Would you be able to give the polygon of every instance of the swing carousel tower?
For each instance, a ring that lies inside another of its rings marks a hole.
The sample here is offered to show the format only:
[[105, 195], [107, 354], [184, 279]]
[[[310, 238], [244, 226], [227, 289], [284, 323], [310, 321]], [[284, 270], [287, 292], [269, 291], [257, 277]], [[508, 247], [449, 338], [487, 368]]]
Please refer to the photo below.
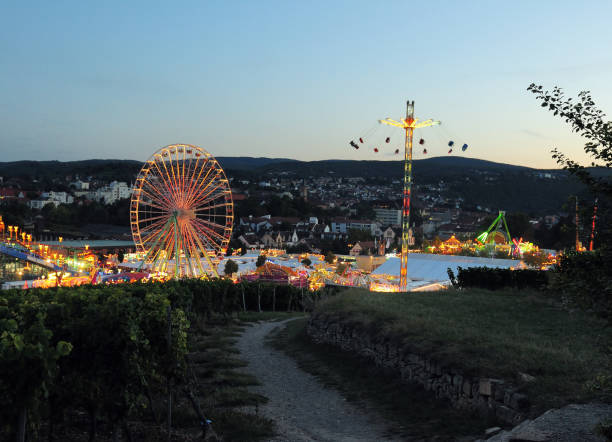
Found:
[[410, 218], [410, 207], [412, 176], [412, 161], [413, 139], [414, 129], [424, 128], [440, 124], [440, 122], [430, 119], [419, 122], [417, 118], [414, 118], [414, 101], [407, 101], [407, 105], [406, 118], [396, 121], [389, 118], [379, 121], [380, 123], [401, 128], [405, 131], [404, 168], [403, 202], [402, 219], [402, 237], [401, 260], [399, 291], [403, 292], [407, 292], [407, 267], [409, 238]]

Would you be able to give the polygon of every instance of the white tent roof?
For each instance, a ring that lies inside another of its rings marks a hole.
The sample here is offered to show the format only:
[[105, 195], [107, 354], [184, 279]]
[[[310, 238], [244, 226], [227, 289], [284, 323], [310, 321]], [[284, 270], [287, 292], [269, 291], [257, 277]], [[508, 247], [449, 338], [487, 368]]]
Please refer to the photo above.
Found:
[[[440, 281], [447, 281], [449, 278], [446, 269], [451, 268], [456, 275], [459, 267], [467, 268], [472, 267], [487, 267], [500, 268], [521, 267], [522, 261], [507, 259], [497, 259], [452, 255], [442, 255], [430, 254], [410, 253], [408, 256], [407, 274], [408, 278], [413, 280]], [[396, 257], [391, 257], [371, 273], [372, 276], [379, 276], [386, 275], [399, 277], [400, 273], [400, 258]]]

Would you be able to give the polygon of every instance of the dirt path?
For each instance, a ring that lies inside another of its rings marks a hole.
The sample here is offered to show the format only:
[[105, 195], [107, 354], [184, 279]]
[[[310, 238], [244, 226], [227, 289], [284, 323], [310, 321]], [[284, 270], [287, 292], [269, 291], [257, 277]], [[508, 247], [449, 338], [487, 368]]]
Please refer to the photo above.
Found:
[[394, 440], [385, 435], [386, 426], [379, 417], [367, 414], [346, 401], [337, 391], [326, 389], [316, 378], [300, 369], [293, 360], [282, 353], [264, 344], [265, 337], [273, 330], [291, 319], [285, 321], [256, 323], [246, 329], [237, 344], [242, 359], [249, 363], [246, 370], [258, 378], [262, 385], [252, 389], [270, 399], [269, 403], [259, 408], [259, 412], [277, 422], [279, 436], [273, 441], [290, 441], [294, 442], [305, 441], [371, 441]]

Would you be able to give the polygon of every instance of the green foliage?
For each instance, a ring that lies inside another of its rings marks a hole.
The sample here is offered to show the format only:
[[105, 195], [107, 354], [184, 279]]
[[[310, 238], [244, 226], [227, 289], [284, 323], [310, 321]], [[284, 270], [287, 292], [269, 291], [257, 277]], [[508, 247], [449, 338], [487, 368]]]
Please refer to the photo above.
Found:
[[77, 228], [87, 224], [105, 224], [121, 226], [129, 226], [129, 215], [130, 199], [126, 199], [118, 200], [110, 205], [106, 205], [100, 202], [89, 202], [81, 205], [77, 204], [61, 204], [56, 207], [51, 204], [45, 206], [41, 212], [47, 222], [53, 225], [62, 226], [72, 226]]
[[612, 418], [607, 418], [609, 419], [604, 419], [602, 422], [598, 423], [595, 429], [596, 434], [598, 434], [605, 438], [608, 441], [612, 441]]
[[[147, 404], [146, 397], [164, 394], [169, 379], [179, 383], [185, 380], [187, 332], [191, 322], [200, 322], [213, 315], [227, 315], [243, 309], [243, 298], [247, 309], [287, 311], [308, 309], [321, 297], [320, 293], [289, 286], [243, 282], [238, 285], [227, 279], [188, 279], [158, 283], [87, 286], [51, 289], [10, 290], [0, 292], [0, 396], [0, 439], [14, 438], [20, 411], [27, 410], [29, 434], [35, 434], [42, 421], [54, 422], [60, 420], [67, 408], [87, 410], [93, 422], [94, 416], [111, 424], [119, 424], [135, 413], [141, 413]], [[168, 326], [171, 330], [168, 342]]]
[[48, 190], [51, 183], [66, 183], [66, 176], [76, 177], [78, 174], [83, 180], [90, 176], [95, 176], [98, 180], [110, 182], [114, 180], [128, 182], [134, 179], [143, 164], [132, 160], [85, 160], [68, 162], [52, 161], [20, 161], [0, 163], [0, 176], [7, 178], [19, 178], [31, 182], [36, 178], [39, 190]]
[[[235, 209], [236, 219], [250, 215], [256, 216], [262, 216], [268, 214], [273, 216], [290, 217], [306, 217], [310, 216], [325, 217], [341, 216], [341, 210], [337, 208], [329, 209], [324, 209], [301, 198], [289, 198], [285, 197], [281, 198], [275, 195], [268, 195], [263, 202], [260, 198], [249, 198], [235, 202]], [[289, 230], [290, 225], [285, 225], [280, 228], [283, 230]]]
[[231, 276], [233, 274], [237, 272], [239, 268], [237, 263], [231, 259], [227, 261], [225, 265], [224, 270], [225, 275]]
[[336, 258], [336, 257], [330, 250], [326, 255], [324, 259], [328, 264], [332, 264], [335, 262]]
[[355, 229], [349, 229], [348, 234], [348, 241], [353, 244], [359, 241], [368, 241], [373, 240], [373, 238], [370, 231], [369, 230]]
[[[584, 151], [593, 159], [592, 165], [612, 169], [612, 121], [604, 121], [605, 115], [601, 110], [597, 108], [589, 92], [584, 90], [578, 94], [579, 101], [573, 102], [571, 98], [566, 98], [562, 89], [558, 87], [553, 88], [552, 92], [543, 90], [543, 87], [532, 83], [527, 89], [536, 95], [536, 99], [542, 101], [541, 106], [548, 109], [565, 120], [571, 127], [572, 131], [579, 134], [588, 140], [584, 147]], [[559, 165], [577, 177], [593, 191], [612, 197], [612, 183], [608, 177], [597, 177], [589, 170], [567, 157], [556, 149], [553, 149], [553, 156]]]
[[303, 265], [308, 267], [309, 266], [313, 263], [312, 262], [309, 258], [304, 258], [301, 262]]
[[15, 431], [18, 407], [27, 407], [31, 431], [35, 430], [43, 416], [53, 420], [61, 416], [66, 406], [79, 406], [113, 423], [123, 421], [131, 411], [143, 407], [145, 395], [161, 384], [161, 379], [181, 377], [187, 348], [186, 333], [189, 323], [183, 310], [171, 309], [171, 343], [167, 339], [167, 313], [171, 303], [158, 284], [145, 286], [90, 286], [44, 290], [34, 289], [27, 291], [12, 290], [0, 293], [2, 342], [0, 390], [4, 397], [14, 398], [0, 408], [0, 414], [6, 426], [0, 429], [5, 435]]
[[540, 252], [538, 253], [525, 253], [523, 256], [523, 260], [525, 263], [527, 265], [534, 268], [540, 268], [546, 263], [548, 259], [546, 255]]
[[535, 289], [542, 289], [546, 287], [547, 283], [547, 275], [545, 271], [528, 269], [524, 269], [514, 270], [502, 268], [474, 267], [466, 268], [458, 267], [458, 273], [456, 277], [450, 267], [447, 271], [452, 284], [457, 288], [482, 288], [490, 290], [496, 290], [505, 288], [524, 289], [528, 288]]
[[568, 251], [561, 256], [557, 265], [553, 268], [551, 282], [551, 291], [560, 295], [564, 301], [571, 305], [594, 311], [612, 321], [612, 250], [599, 250], [592, 252], [582, 252]]
[[0, 407], [0, 436], [16, 424], [18, 413], [27, 409], [35, 426], [40, 418], [42, 404], [48, 396], [58, 372], [58, 360], [70, 354], [73, 345], [63, 340], [54, 339], [53, 331], [47, 327], [48, 310], [54, 306], [46, 300], [42, 300], [35, 296], [25, 296], [13, 290], [0, 294], [0, 394], [3, 398]]

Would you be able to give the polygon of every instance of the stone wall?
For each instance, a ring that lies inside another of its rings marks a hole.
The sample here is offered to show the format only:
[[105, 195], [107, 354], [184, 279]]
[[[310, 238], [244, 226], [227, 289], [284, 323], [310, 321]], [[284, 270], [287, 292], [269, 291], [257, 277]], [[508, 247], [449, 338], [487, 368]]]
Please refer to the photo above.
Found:
[[373, 336], [361, 325], [348, 322], [320, 313], [313, 313], [307, 327], [307, 333], [314, 342], [330, 344], [350, 353], [356, 354], [369, 360], [382, 369], [395, 373], [407, 382], [417, 382], [437, 397], [449, 400], [454, 407], [478, 412], [482, 415], [494, 417], [507, 424], [515, 425], [526, 418], [529, 410], [529, 402], [527, 396], [517, 391], [514, 386], [500, 379], [469, 377], [447, 365], [431, 359], [426, 355], [413, 353], [405, 343], [393, 341], [387, 337]]

